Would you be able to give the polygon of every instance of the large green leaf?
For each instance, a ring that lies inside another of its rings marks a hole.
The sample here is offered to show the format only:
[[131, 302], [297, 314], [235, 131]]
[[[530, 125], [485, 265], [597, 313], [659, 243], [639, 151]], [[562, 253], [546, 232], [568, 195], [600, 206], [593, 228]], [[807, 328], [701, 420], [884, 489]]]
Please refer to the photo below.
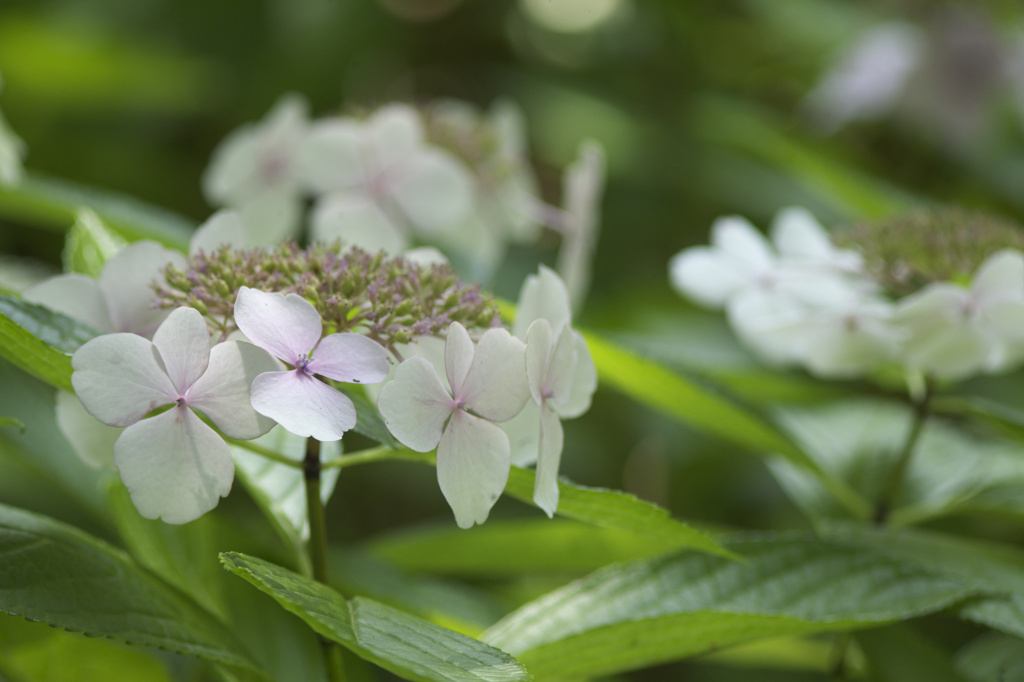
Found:
[[26, 302], [14, 297], [0, 294], [0, 355], [27, 372], [58, 388], [68, 391], [73, 391], [70, 378], [72, 373], [70, 354], [86, 341], [97, 334], [94, 330], [70, 318], [42, 306]]
[[218, 662], [255, 669], [246, 653], [220, 622], [181, 594], [142, 569], [122, 553], [76, 529], [46, 518], [6, 506], [0, 506], [0, 612], [20, 616], [91, 636], [104, 636], [127, 643], [153, 646]]
[[328, 587], [259, 559], [231, 552], [220, 555], [225, 567], [272, 597], [286, 609], [303, 619], [319, 634], [341, 644], [359, 656], [389, 670], [406, 679], [424, 682], [498, 682], [530, 679], [527, 673], [512, 657], [477, 640], [441, 627], [405, 612], [365, 598], [346, 599]]
[[16, 218], [36, 223], [44, 227], [66, 230], [73, 226], [80, 208], [89, 208], [108, 226], [131, 240], [151, 239], [181, 250], [186, 250], [195, 226], [187, 220], [167, 210], [148, 205], [136, 199], [111, 192], [78, 185], [65, 181], [27, 174], [18, 185], [8, 186], [0, 185], [0, 215]]
[[859, 545], [798, 533], [736, 539], [725, 546], [748, 559], [745, 564], [702, 554], [687, 553], [610, 566], [527, 604], [485, 633], [483, 639], [517, 656], [539, 678], [604, 675], [705, 652], [755, 639], [824, 631], [853, 630], [893, 622], [939, 610], [974, 593], [971, 587], [951, 577], [897, 561]]
[[965, 682], [964, 678], [957, 672], [951, 655], [946, 650], [905, 623], [900, 623], [880, 628], [867, 630], [856, 633], [855, 638], [868, 662], [874, 680], [878, 682], [905, 682], [909, 680], [926, 680], [930, 682]]
[[957, 653], [955, 661], [956, 667], [963, 678], [972, 682], [1009, 682], [1024, 679], [1024, 645], [1019, 638], [1000, 634], [991, 634], [980, 637], [966, 646]]

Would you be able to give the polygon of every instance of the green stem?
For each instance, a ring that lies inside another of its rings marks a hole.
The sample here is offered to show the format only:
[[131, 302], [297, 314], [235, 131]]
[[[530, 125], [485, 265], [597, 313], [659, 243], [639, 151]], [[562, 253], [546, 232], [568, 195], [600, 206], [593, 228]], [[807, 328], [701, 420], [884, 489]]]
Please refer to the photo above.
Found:
[[231, 445], [237, 446], [250, 451], [272, 461], [297, 469], [304, 468], [303, 462], [295, 460], [275, 451], [256, 444], [251, 441], [241, 440], [230, 438], [225, 436], [224, 439]]
[[874, 523], [879, 526], [885, 525], [888, 521], [892, 506], [909, 466], [910, 461], [928, 416], [933, 391], [930, 383], [926, 383], [923, 393], [914, 404], [914, 414], [909, 433], [892, 472], [876, 504], [873, 517]]
[[[314, 580], [328, 586], [326, 519], [325, 511], [321, 496], [321, 477], [320, 442], [310, 436], [307, 440], [306, 454], [302, 464], [304, 476], [309, 527], [309, 550]], [[345, 676], [340, 649], [336, 643], [321, 636], [320, 640], [323, 649], [329, 682], [344, 682]]]
[[406, 448], [392, 448], [385, 445], [374, 448], [370, 448], [336, 458], [323, 463], [321, 469], [340, 468], [379, 461], [399, 460], [420, 461], [433, 461], [433, 453], [419, 453]]

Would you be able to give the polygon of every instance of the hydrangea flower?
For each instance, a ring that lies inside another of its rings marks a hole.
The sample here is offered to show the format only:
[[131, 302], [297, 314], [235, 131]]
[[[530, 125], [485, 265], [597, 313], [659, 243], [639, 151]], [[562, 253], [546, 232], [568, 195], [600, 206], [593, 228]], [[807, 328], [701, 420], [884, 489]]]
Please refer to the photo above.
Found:
[[537, 463], [534, 493], [534, 502], [551, 517], [557, 507], [558, 497], [557, 477], [563, 445], [561, 419], [578, 417], [588, 410], [597, 384], [596, 369], [583, 336], [571, 328], [570, 295], [565, 285], [554, 271], [541, 265], [538, 275], [527, 277], [520, 294], [513, 333], [526, 341], [525, 362], [532, 399], [516, 418], [504, 425], [513, 442], [513, 461], [517, 464]]
[[[177, 524], [191, 521], [213, 508], [231, 489], [234, 471], [229, 447], [220, 436], [193, 412], [197, 409], [227, 436], [248, 440], [266, 433], [274, 423], [256, 413], [249, 403], [249, 386], [255, 375], [279, 366], [267, 353], [249, 344], [231, 341], [210, 347], [209, 331], [203, 317], [194, 309], [180, 308], [172, 312], [154, 334], [152, 342], [136, 334], [118, 333], [99, 336], [85, 343], [72, 355], [72, 383], [82, 404], [95, 417], [109, 426], [126, 427], [114, 445], [114, 461], [137, 509], [145, 517]], [[151, 413], [165, 406], [167, 410], [146, 418]]]
[[574, 310], [579, 311], [590, 285], [591, 268], [597, 241], [600, 218], [600, 203], [605, 183], [605, 157], [603, 148], [596, 142], [589, 140], [581, 144], [576, 161], [566, 168], [563, 181], [563, 192], [564, 214], [567, 218], [562, 237], [563, 241], [558, 254], [557, 269], [568, 290]]
[[235, 303], [234, 318], [238, 329], [252, 342], [292, 366], [292, 370], [267, 372], [259, 375], [252, 384], [251, 404], [256, 411], [272, 419], [294, 434], [324, 441], [335, 441], [356, 424], [356, 410], [348, 397], [316, 378], [320, 376], [348, 383], [376, 383], [385, 380], [390, 367], [387, 352], [381, 345], [358, 333], [335, 333], [322, 339], [321, 317], [310, 303], [296, 294], [269, 293], [241, 286]]
[[510, 445], [508, 436], [495, 422], [507, 421], [520, 412], [530, 395], [524, 364], [525, 346], [503, 329], [489, 329], [475, 346], [468, 332], [461, 324], [453, 323], [448, 330], [445, 348], [445, 373], [450, 389], [446, 389], [433, 365], [421, 356], [405, 360], [394, 370], [394, 378], [383, 387], [378, 398], [378, 408], [392, 434], [407, 447], [423, 453], [437, 448], [437, 472], [440, 488], [453, 511], [458, 527], [465, 528], [484, 522], [506, 483], [510, 467]]
[[1000, 371], [1020, 359], [1024, 344], [1024, 253], [1007, 249], [994, 254], [984, 261], [967, 286], [949, 282], [936, 282], [901, 301], [894, 320], [909, 334], [904, 351], [907, 365], [940, 379], [961, 379], [979, 371]]
[[470, 208], [472, 197], [472, 179], [463, 164], [446, 152], [426, 144], [421, 120], [413, 108], [402, 105], [391, 105], [381, 109], [364, 122], [349, 118], [328, 119], [314, 124], [300, 152], [300, 168], [306, 187], [320, 196], [311, 218], [313, 238], [320, 241], [331, 241], [338, 238], [371, 251], [382, 249], [394, 255], [409, 247], [412, 232], [435, 235], [458, 224]]
[[58, 275], [29, 288], [23, 295], [25, 300], [41, 304], [86, 324], [101, 332], [129, 332], [147, 336], [152, 334], [169, 313], [155, 307], [156, 293], [151, 285], [165, 283], [161, 272], [168, 264], [182, 269], [188, 263], [183, 255], [150, 241], [140, 241], [127, 246], [105, 263], [97, 279], [79, 274]]
[[261, 243], [276, 243], [295, 234], [301, 210], [301, 189], [297, 167], [297, 155], [308, 128], [308, 105], [302, 97], [292, 94], [281, 98], [261, 123], [242, 127], [225, 138], [217, 148], [203, 177], [203, 189], [208, 199], [215, 205], [240, 209], [247, 217], [246, 222], [258, 226]]

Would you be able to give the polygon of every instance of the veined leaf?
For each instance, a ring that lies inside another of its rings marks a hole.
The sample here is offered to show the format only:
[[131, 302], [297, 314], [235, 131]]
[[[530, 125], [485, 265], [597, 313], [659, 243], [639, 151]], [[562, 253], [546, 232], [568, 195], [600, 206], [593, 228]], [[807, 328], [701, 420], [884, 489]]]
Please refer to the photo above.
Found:
[[827, 631], [847, 631], [884, 624], [939, 610], [974, 593], [971, 587], [951, 577], [899, 562], [855, 544], [819, 539], [807, 534], [784, 534], [733, 540], [725, 547], [748, 558], [745, 564], [703, 554], [685, 553], [611, 566], [544, 596], [513, 613], [483, 635], [482, 639], [516, 655], [539, 679], [604, 675], [702, 653], [754, 639]]
[[981, 636], [960, 650], [955, 657], [955, 665], [963, 678], [972, 682], [1006, 682], [1024, 679], [1024, 648], [1019, 638], [1000, 634], [990, 634]]
[[94, 330], [72, 319], [41, 306], [23, 301], [15, 297], [0, 294], [0, 355], [23, 370], [60, 389], [73, 392], [70, 378], [72, 373], [70, 354], [86, 341], [97, 334]]
[[77, 218], [67, 235], [62, 256], [65, 272], [84, 274], [95, 279], [99, 276], [104, 264], [127, 243], [124, 239], [104, 225], [98, 216], [91, 209], [83, 208], [78, 211]]
[[48, 228], [68, 230], [75, 221], [80, 208], [89, 208], [109, 227], [131, 240], [151, 239], [181, 250], [186, 250], [194, 227], [189, 221], [167, 210], [148, 205], [133, 198], [111, 192], [83, 186], [61, 180], [47, 178], [34, 174], [28, 174], [15, 186], [0, 186], [0, 215], [26, 220]]
[[122, 553], [76, 529], [48, 518], [0, 505], [0, 612], [21, 616], [92, 636], [104, 636], [127, 643], [153, 646], [214, 661], [256, 670], [249, 657], [221, 623], [179, 593], [140, 568]]
[[[622, 491], [584, 487], [560, 478], [558, 482], [559, 492], [558, 515], [602, 527], [613, 528], [660, 542], [664, 550], [688, 548], [736, 558], [708, 536], [693, 528], [672, 518], [667, 510]], [[532, 502], [535, 476], [535, 471], [512, 466], [505, 493], [527, 502]]]
[[477, 640], [446, 629], [402, 611], [365, 598], [346, 599], [328, 587], [259, 559], [229, 552], [220, 554], [225, 567], [275, 599], [286, 609], [301, 618], [321, 635], [341, 644], [357, 655], [406, 679], [424, 682], [491, 682], [529, 680], [529, 675], [512, 657]]

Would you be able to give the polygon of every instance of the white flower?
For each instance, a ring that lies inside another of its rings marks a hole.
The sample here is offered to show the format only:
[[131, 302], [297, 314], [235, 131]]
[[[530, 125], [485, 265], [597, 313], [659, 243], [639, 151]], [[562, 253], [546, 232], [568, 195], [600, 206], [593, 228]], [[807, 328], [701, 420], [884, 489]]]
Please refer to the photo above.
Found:
[[242, 127], [227, 136], [216, 149], [203, 178], [203, 189], [208, 199], [216, 205], [240, 209], [253, 217], [251, 222], [260, 226], [260, 237], [266, 239], [266, 243], [275, 243], [295, 234], [301, 210], [301, 190], [295, 160], [308, 129], [308, 104], [298, 95], [286, 95], [279, 100], [261, 123]]
[[579, 310], [589, 288], [592, 264], [596, 247], [600, 217], [600, 204], [605, 182], [605, 157], [603, 149], [598, 143], [588, 140], [581, 144], [576, 161], [566, 168], [563, 181], [563, 201], [566, 219], [556, 268], [567, 286], [574, 310]]
[[513, 332], [526, 340], [526, 359], [527, 376], [533, 402], [527, 404], [522, 413], [504, 426], [513, 442], [513, 461], [519, 465], [537, 461], [534, 494], [534, 502], [551, 517], [557, 507], [558, 497], [557, 477], [563, 445], [561, 419], [578, 417], [588, 410], [597, 384], [596, 369], [583, 336], [571, 328], [571, 312], [567, 287], [552, 270], [541, 265], [539, 274], [528, 277], [521, 290]]
[[348, 397], [319, 380], [318, 376], [351, 383], [376, 383], [384, 380], [390, 368], [387, 352], [381, 345], [358, 333], [336, 333], [321, 339], [322, 321], [312, 304], [295, 294], [268, 293], [242, 286], [238, 293], [234, 309], [235, 322], [239, 329], [250, 341], [292, 366], [292, 370], [267, 372], [259, 375], [252, 384], [251, 403], [256, 411], [276, 421], [290, 432], [322, 441], [338, 440], [357, 423], [355, 408]]
[[1005, 369], [1020, 359], [1021, 343], [1024, 339], [1024, 256], [1020, 252], [1007, 249], [992, 255], [979, 267], [968, 287], [948, 282], [934, 283], [900, 302], [895, 318], [896, 323], [910, 334], [904, 349], [905, 362], [908, 366], [942, 379], [962, 379], [978, 371], [996, 372]]
[[450, 154], [425, 142], [422, 124], [415, 110], [405, 105], [392, 105], [380, 109], [366, 121], [344, 118], [321, 121], [313, 126], [299, 155], [303, 181], [314, 193], [323, 195], [317, 203], [311, 219], [314, 240], [325, 241], [340, 238], [371, 251], [383, 248], [390, 253], [398, 253], [408, 247], [413, 233], [431, 238], [453, 228], [466, 216], [472, 202], [472, 180], [466, 167]]
[[[162, 518], [169, 523], [186, 523], [212, 509], [230, 491], [234, 471], [230, 450], [222, 438], [192, 411], [199, 410], [228, 437], [250, 439], [266, 433], [274, 424], [256, 413], [249, 404], [249, 386], [255, 374], [276, 367], [276, 362], [263, 351], [247, 343], [229, 342], [210, 347], [209, 331], [200, 313], [188, 307], [174, 310], [155, 332], [152, 342], [136, 334], [118, 333], [93, 338], [78, 349], [72, 357], [72, 384], [86, 410], [108, 426], [126, 427], [114, 445], [114, 461], [136, 507], [145, 518]], [[170, 409], [146, 419], [146, 415], [166, 405]]]
[[170, 312], [153, 307], [156, 296], [151, 284], [163, 281], [162, 269], [169, 264], [183, 270], [187, 265], [185, 256], [153, 242], [141, 241], [127, 246], [105, 263], [97, 280], [78, 274], [59, 275], [34, 285], [24, 292], [24, 300], [41, 304], [86, 324], [101, 332], [130, 332], [149, 337]]
[[389, 429], [398, 440], [413, 450], [425, 453], [437, 447], [437, 474], [440, 487], [454, 514], [458, 525], [463, 528], [484, 522], [507, 481], [510, 464], [510, 446], [508, 436], [495, 422], [507, 421], [520, 412], [530, 395], [525, 371], [523, 343], [502, 329], [487, 330], [475, 347], [466, 329], [458, 322], [449, 327], [445, 349], [445, 372], [451, 391], [447, 391], [431, 362], [419, 357], [410, 358], [396, 367], [393, 380], [384, 385], [378, 398], [378, 407]]

